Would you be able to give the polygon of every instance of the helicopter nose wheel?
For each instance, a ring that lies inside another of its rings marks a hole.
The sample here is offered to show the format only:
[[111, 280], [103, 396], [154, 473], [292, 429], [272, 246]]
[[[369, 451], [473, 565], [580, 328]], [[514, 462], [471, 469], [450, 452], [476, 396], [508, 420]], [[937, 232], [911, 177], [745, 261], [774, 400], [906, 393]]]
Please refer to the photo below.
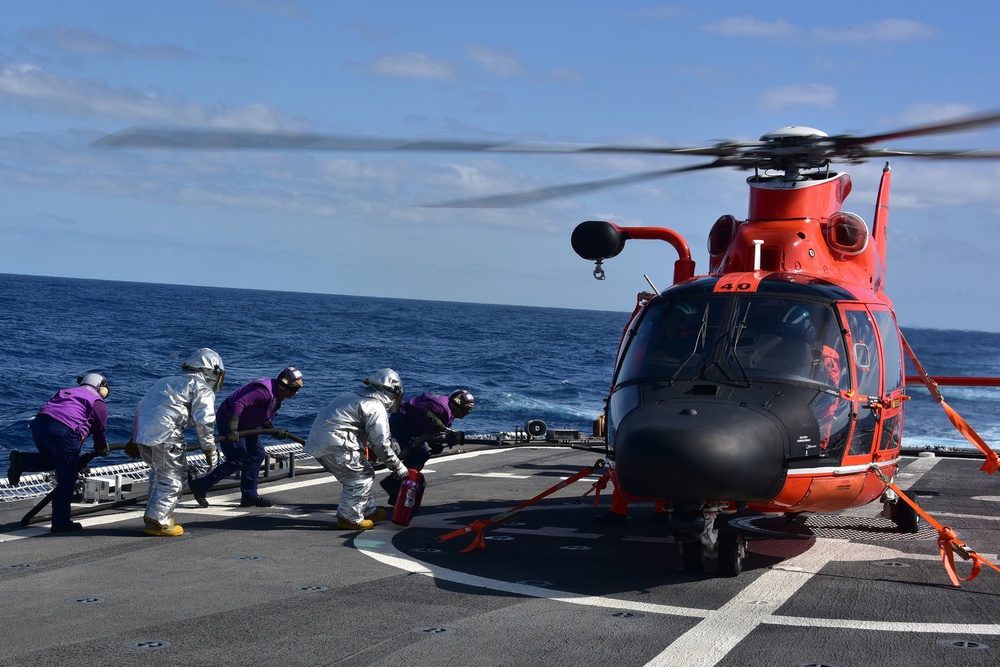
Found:
[[746, 554], [746, 542], [740, 534], [730, 529], [720, 531], [718, 546], [718, 565], [720, 574], [725, 577], [737, 577], [742, 571], [742, 564]]

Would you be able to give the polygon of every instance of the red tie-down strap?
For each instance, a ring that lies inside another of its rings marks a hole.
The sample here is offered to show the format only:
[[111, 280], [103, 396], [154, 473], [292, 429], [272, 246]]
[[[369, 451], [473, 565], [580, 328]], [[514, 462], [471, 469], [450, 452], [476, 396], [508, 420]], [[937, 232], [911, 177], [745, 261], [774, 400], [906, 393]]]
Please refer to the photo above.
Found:
[[[914, 509], [924, 520], [938, 531], [938, 545], [941, 558], [946, 571], [954, 586], [959, 586], [961, 581], [971, 581], [977, 577], [984, 564], [1000, 573], [1000, 567], [983, 558], [958, 538], [956, 532], [950, 527], [944, 526], [928, 514], [912, 500], [897, 486], [890, 481], [874, 463], [870, 469], [891, 489], [904, 501]], [[965, 578], [958, 576], [955, 568], [954, 557], [956, 553], [964, 560], [973, 560], [972, 569], [969, 576]]]
[[900, 332], [900, 339], [908, 355], [919, 374], [921, 381], [925, 384], [934, 400], [941, 405], [951, 422], [962, 435], [974, 445], [986, 456], [986, 460], [980, 469], [991, 475], [1000, 468], [1000, 457], [958, 413], [945, 402], [937, 383], [927, 373], [916, 357], [908, 343]]
[[481, 520], [476, 520], [469, 524], [437, 538], [435, 541], [447, 541], [460, 536], [475, 533], [473, 540], [466, 548], [459, 551], [463, 554], [477, 549], [481, 550], [485, 549], [485, 539], [482, 532], [488, 527], [499, 525], [509, 520], [523, 509], [590, 474], [606, 465], [604, 459], [599, 459], [595, 464], [584, 469], [529, 500], [499, 514], [489, 519]]

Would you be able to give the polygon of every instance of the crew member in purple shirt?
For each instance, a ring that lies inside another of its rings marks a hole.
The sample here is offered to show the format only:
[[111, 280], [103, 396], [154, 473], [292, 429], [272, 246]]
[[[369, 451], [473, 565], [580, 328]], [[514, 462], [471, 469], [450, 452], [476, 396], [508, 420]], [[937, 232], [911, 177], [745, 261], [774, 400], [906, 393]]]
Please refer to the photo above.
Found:
[[[283, 401], [295, 395], [303, 385], [302, 373], [294, 367], [287, 367], [275, 378], [258, 379], [234, 391], [218, 409], [216, 422], [219, 426], [221, 446], [226, 460], [206, 475], [197, 479], [189, 479], [189, 488], [195, 499], [203, 507], [208, 507], [207, 492], [220, 480], [240, 470], [241, 507], [271, 507], [272, 503], [258, 494], [258, 479], [261, 465], [265, 456], [265, 449], [257, 433], [233, 439], [232, 435], [243, 431], [264, 428], [273, 428], [272, 420], [278, 412]], [[285, 439], [287, 434], [280, 431], [274, 436], [278, 439]]]
[[30, 426], [37, 453], [28, 453], [15, 450], [11, 452], [8, 474], [10, 485], [18, 485], [22, 473], [54, 470], [57, 482], [52, 499], [52, 519], [51, 532], [68, 532], [82, 529], [82, 524], [71, 520], [71, 503], [80, 467], [80, 453], [83, 442], [92, 434], [95, 452], [102, 456], [108, 455], [110, 450], [105, 436], [108, 413], [104, 398], [108, 397], [109, 389], [106, 378], [98, 373], [90, 373], [77, 378], [78, 386], [60, 390], [40, 409]]
[[[443, 433], [452, 433], [451, 426], [454, 418], [463, 419], [471, 412], [475, 404], [473, 395], [467, 389], [459, 389], [446, 396], [429, 393], [422, 393], [401, 404], [397, 411], [389, 415], [389, 423], [392, 436], [400, 446], [400, 459], [407, 468], [421, 470], [432, 455], [439, 454], [443, 451], [443, 444], [439, 442], [428, 444], [424, 442], [417, 442], [420, 437]], [[388, 494], [388, 504], [395, 505], [401, 482], [392, 476], [387, 476], [379, 483]]]

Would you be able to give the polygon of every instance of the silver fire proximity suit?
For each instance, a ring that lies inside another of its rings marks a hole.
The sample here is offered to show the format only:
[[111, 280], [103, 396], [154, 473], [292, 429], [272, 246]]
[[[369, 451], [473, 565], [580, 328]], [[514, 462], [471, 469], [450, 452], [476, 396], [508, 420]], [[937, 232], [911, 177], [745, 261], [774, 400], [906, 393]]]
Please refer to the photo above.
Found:
[[383, 369], [392, 373], [398, 385], [398, 392], [371, 380], [383, 371], [378, 371], [365, 381], [367, 388], [339, 395], [318, 414], [310, 430], [304, 451], [317, 459], [325, 469], [332, 473], [343, 486], [338, 507], [338, 516], [350, 522], [356, 524], [375, 513], [376, 507], [372, 492], [375, 476], [374, 468], [365, 455], [365, 444], [394, 474], [406, 476], [406, 469], [398, 457], [399, 449], [389, 432], [388, 412], [395, 410], [402, 395], [402, 388], [394, 371]]
[[145, 517], [165, 527], [171, 524], [171, 515], [179, 500], [186, 476], [186, 446], [183, 431], [194, 424], [199, 444], [210, 464], [217, 459], [214, 435], [215, 415], [215, 391], [220, 390], [224, 374], [221, 358], [209, 348], [201, 348], [183, 366], [185, 374], [163, 378], [155, 383], [138, 404], [133, 425], [132, 441], [136, 443], [143, 459], [150, 466], [148, 499]]

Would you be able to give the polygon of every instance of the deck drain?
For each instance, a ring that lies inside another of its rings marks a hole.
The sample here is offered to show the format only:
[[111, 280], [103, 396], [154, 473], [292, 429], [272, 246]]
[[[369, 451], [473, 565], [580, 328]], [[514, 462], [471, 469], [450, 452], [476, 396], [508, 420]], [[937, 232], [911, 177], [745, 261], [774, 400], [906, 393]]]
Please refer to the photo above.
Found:
[[801, 662], [795, 667], [838, 667], [832, 663], [818, 662]]
[[949, 648], [970, 649], [990, 649], [988, 645], [978, 642], [967, 640], [940, 640], [936, 643]]
[[456, 632], [455, 628], [435, 626], [436, 627], [421, 627], [413, 628], [411, 632], [426, 634], [451, 634]]
[[27, 563], [23, 563], [21, 564], [17, 564], [5, 565], [4, 568], [15, 569], [29, 569], [37, 567], [37, 564]]
[[417, 553], [440, 553], [443, 551], [440, 549], [429, 547], [417, 547], [419, 548], [414, 548], [409, 551]]
[[544, 580], [521, 580], [514, 583], [521, 585], [539, 587], [541, 588], [553, 586], [553, 582]]
[[877, 566], [895, 568], [908, 568], [912, 566], [906, 563], [895, 561], [885, 561], [876, 563]]
[[232, 558], [235, 560], [250, 561], [263, 560], [263, 556], [245, 555], [243, 556], [239, 556]]
[[639, 618], [644, 616], [644, 614], [636, 612], [622, 611], [618, 611], [610, 614], [611, 617], [620, 618]]
[[136, 640], [126, 644], [127, 647], [142, 650], [150, 650], [168, 648], [173, 645], [169, 642], [164, 640]]
[[560, 547], [561, 550], [578, 551], [584, 551], [591, 550], [591, 547], [583, 545], [568, 545]]
[[106, 602], [106, 598], [100, 597], [79, 597], [77, 598], [70, 598], [65, 601], [67, 602], [77, 604], [98, 604]]
[[324, 586], [320, 585], [315, 585], [311, 586], [299, 586], [293, 587], [293, 590], [304, 592], [319, 592], [329, 590], [329, 587]]
[[486, 540], [501, 541], [511, 541], [515, 539], [514, 537], [501, 535], [493, 535], [491, 536], [486, 536], [485, 538]]

